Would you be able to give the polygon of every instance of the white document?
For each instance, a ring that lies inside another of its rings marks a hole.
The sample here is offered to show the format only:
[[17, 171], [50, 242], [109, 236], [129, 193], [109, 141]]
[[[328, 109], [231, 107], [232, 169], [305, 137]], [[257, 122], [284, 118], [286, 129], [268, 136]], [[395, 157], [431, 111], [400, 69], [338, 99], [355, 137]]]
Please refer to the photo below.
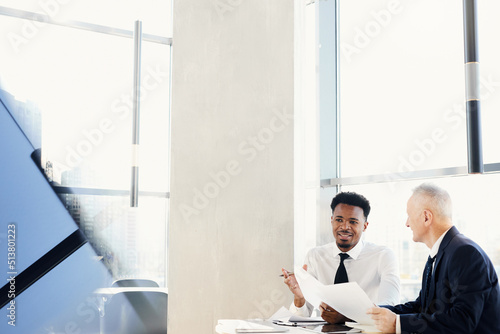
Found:
[[251, 321], [227, 319], [218, 320], [218, 323], [215, 329], [217, 334], [224, 334], [247, 333], [280, 333], [287, 332], [290, 330], [287, 328], [279, 327], [272, 325], [268, 325], [264, 323], [259, 323], [255, 321]]
[[290, 310], [282, 306], [279, 310], [274, 313], [271, 317], [266, 320], [270, 321], [274, 321], [276, 320], [283, 321], [288, 321], [288, 320], [293, 314]]
[[291, 312], [287, 308], [282, 307], [267, 320], [279, 325], [288, 325], [293, 326], [293, 324], [310, 326], [315, 325], [322, 325], [328, 323], [320, 317], [304, 317], [296, 315]]
[[325, 285], [321, 283], [299, 266], [295, 266], [295, 276], [303, 294], [306, 300], [319, 310], [319, 305], [323, 302], [327, 304], [348, 318], [353, 320], [360, 324], [367, 325], [374, 325], [374, 321], [370, 315], [366, 314], [367, 310], [375, 305], [369, 298], [356, 282], [345, 283], [329, 285]]
[[365, 333], [377, 333], [382, 332], [373, 325], [362, 325], [357, 323], [351, 322], [346, 322], [345, 325], [353, 328], [356, 329], [362, 330]]

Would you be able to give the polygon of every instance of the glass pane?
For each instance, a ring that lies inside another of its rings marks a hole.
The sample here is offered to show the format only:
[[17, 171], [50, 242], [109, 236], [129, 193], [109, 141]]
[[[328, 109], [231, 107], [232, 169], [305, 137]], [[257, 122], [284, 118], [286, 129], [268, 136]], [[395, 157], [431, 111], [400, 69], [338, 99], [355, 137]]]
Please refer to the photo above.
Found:
[[140, 147], [139, 186], [141, 191], [168, 191], [169, 187], [169, 174], [168, 170], [169, 162], [168, 150], [170, 137], [170, 47], [153, 43], [142, 43], [142, 82], [140, 116]]
[[[0, 66], [2, 87], [12, 94], [11, 103], [17, 106], [20, 125], [34, 133], [34, 145], [42, 148], [42, 164], [53, 185], [98, 188], [107, 191], [115, 189], [129, 190], [131, 177], [133, 49], [134, 40], [57, 26], [47, 26], [35, 37], [13, 46], [8, 39], [3, 39]], [[139, 197], [139, 208], [130, 208], [128, 196], [69, 195], [60, 195], [66, 207], [115, 278], [149, 278], [166, 287], [166, 219], [168, 198], [164, 197]], [[170, 47], [143, 41], [142, 56], [139, 185], [141, 191], [168, 192], [168, 181]], [[0, 16], [0, 29], [8, 31], [19, 24], [34, 24], [30, 21]], [[29, 120], [36, 118], [38, 126], [30, 126]]]
[[[10, 272], [20, 273], [31, 265], [75, 231], [77, 227], [66, 211], [37, 166], [31, 156], [33, 149], [3, 105], [4, 99], [2, 95], [0, 106], [0, 156], [2, 160], [0, 167], [0, 255], [5, 260], [0, 268], [5, 269], [5, 273]], [[7, 259], [11, 262], [7, 271]]]
[[[83, 0], [32, 0], [26, 1], [4, 0], [0, 0], [0, 6], [4, 6], [26, 11], [47, 15], [52, 19], [58, 21], [65, 21], [69, 20], [86, 22], [116, 28], [124, 29], [134, 31], [134, 23], [137, 19], [142, 21], [143, 33], [158, 35], [167, 37], [172, 36], [171, 7], [171, 0], [143, 0], [127, 1], [109, 0], [105, 1], [91, 0], [81, 1]], [[12, 30], [22, 36], [26, 35], [26, 24], [20, 22], [15, 25], [16, 29]]]
[[465, 166], [467, 162], [465, 116], [465, 99], [462, 2], [438, 2], [430, 0], [399, 2], [395, 1], [367, 0], [357, 1], [341, 0], [340, 5], [340, 85], [341, 137], [341, 176], [369, 175], [390, 172], [403, 172], [455, 166]]
[[317, 34], [317, 55], [315, 60], [317, 75], [317, 105], [319, 116], [319, 127], [320, 141], [319, 145], [320, 163], [320, 179], [326, 179], [339, 177], [337, 149], [339, 139], [337, 131], [338, 120], [337, 113], [337, 103], [338, 105], [337, 88], [338, 84], [337, 80], [338, 72], [336, 55], [337, 49], [335, 32], [337, 28], [336, 20], [337, 12], [337, 1], [318, 1], [317, 4], [316, 30]]
[[303, 84], [303, 90], [300, 92], [302, 99], [303, 122], [302, 123], [303, 139], [302, 146], [304, 157], [303, 161], [304, 165], [305, 181], [317, 185], [319, 176], [319, 150], [315, 148], [319, 147], [319, 125], [316, 101], [317, 99], [316, 83], [317, 79], [316, 58], [317, 45], [316, 34], [316, 4], [311, 4], [305, 7], [304, 14], [304, 46], [302, 68], [302, 72], [303, 79], [307, 84]]
[[[105, 307], [105, 301], [101, 296], [94, 294], [95, 289], [112, 284], [109, 274], [101, 262], [97, 260], [94, 252], [89, 245], [85, 244], [58, 265], [43, 276], [21, 294], [16, 294], [14, 313], [15, 327], [7, 323], [12, 320], [7, 317], [0, 324], [0, 333], [32, 333], [36, 334], [49, 333], [100, 333], [99, 325], [104, 311], [99, 309]], [[9, 303], [1, 309], [2, 314], [9, 315], [12, 310], [7, 309], [12, 306]], [[25, 239], [22, 245], [26, 246], [29, 241]]]
[[[24, 100], [42, 112], [42, 162], [55, 182], [70, 186], [126, 189], [130, 188], [132, 127], [133, 40], [55, 26], [47, 26], [43, 34], [15, 48], [4, 40], [0, 70], [3, 86], [19, 100]], [[141, 164], [140, 190], [167, 191], [168, 155], [170, 47], [151, 43], [143, 43], [141, 98]], [[6, 30], [24, 20], [0, 17], [0, 25]]]
[[[369, 217], [370, 224], [365, 233], [366, 240], [392, 248], [399, 259], [402, 288], [402, 302], [415, 299], [420, 289], [422, 273], [429, 251], [425, 244], [412, 242], [412, 231], [405, 226], [407, 217], [406, 210], [407, 201], [411, 194], [412, 189], [424, 181], [407, 181], [406, 182], [375, 184], [355, 186], [343, 186], [342, 191], [354, 191], [362, 194], [367, 197], [373, 207]], [[478, 222], [484, 222], [491, 221], [493, 211], [500, 199], [500, 192], [491, 192], [491, 188], [500, 187], [500, 174], [487, 174], [461, 177], [433, 179], [425, 182], [432, 182], [444, 188], [449, 192], [453, 202], [453, 222], [459, 231], [479, 244], [486, 252], [493, 262], [498, 272], [500, 272], [500, 227], [496, 224], [488, 224], [487, 228], [478, 228]]]
[[60, 198], [80, 228], [86, 235], [99, 256], [109, 269], [115, 280], [131, 278], [137, 278], [150, 279], [157, 282], [159, 286], [165, 286], [166, 266], [166, 234], [167, 200], [160, 198], [141, 197], [138, 208], [131, 208], [129, 197], [96, 196], [86, 195], [62, 194]]
[[495, 14], [500, 11], [500, 2], [493, 0], [485, 0], [478, 3], [477, 7], [478, 11], [478, 43], [480, 67], [482, 119], [483, 135], [484, 163], [500, 162], [500, 151], [497, 146], [500, 141], [500, 131], [498, 131], [500, 124], [500, 65], [498, 61], [500, 58], [500, 48], [498, 44], [498, 37], [497, 33], [500, 29], [500, 24]]
[[297, 76], [303, 78], [296, 84], [301, 87], [296, 91], [300, 105], [295, 111], [295, 120], [294, 124], [296, 137], [295, 154], [295, 176], [296, 200], [304, 204], [295, 208], [295, 230], [294, 253], [295, 263], [303, 263], [307, 250], [316, 245], [317, 198], [319, 191], [319, 146], [319, 126], [316, 102], [317, 98], [316, 89], [317, 70], [316, 65], [317, 42], [316, 37], [316, 16], [317, 4], [312, 3], [304, 6], [299, 11], [303, 10], [301, 30], [297, 37], [301, 46], [301, 56], [302, 60], [298, 70]]

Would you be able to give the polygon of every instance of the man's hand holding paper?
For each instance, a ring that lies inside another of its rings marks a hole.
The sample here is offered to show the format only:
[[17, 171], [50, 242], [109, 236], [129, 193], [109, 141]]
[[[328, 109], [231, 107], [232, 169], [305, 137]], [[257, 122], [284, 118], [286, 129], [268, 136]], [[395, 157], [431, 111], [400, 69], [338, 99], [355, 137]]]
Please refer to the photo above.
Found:
[[346, 321], [350, 321], [350, 320], [327, 304], [323, 302], [321, 302], [320, 307], [321, 318], [331, 324], [334, 324], [343, 323]]
[[374, 320], [365, 312], [370, 308], [374, 306], [373, 302], [369, 298], [364, 291], [360, 288], [356, 282], [345, 283], [332, 285], [325, 285], [321, 283], [300, 267], [296, 265], [295, 270], [295, 277], [301, 288], [301, 291], [306, 300], [315, 307], [321, 310], [321, 305], [331, 306], [328, 309], [333, 309], [342, 315], [361, 324], [374, 325]]

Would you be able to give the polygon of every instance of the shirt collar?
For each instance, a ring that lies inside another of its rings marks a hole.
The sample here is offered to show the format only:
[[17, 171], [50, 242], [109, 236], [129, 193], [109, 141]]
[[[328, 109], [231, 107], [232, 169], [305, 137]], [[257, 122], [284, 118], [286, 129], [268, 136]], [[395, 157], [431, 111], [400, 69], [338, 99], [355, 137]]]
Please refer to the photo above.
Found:
[[442, 241], [449, 230], [450, 229], [448, 229], [439, 237], [432, 247], [429, 254], [431, 258], [434, 258], [437, 254]]
[[[347, 252], [346, 252], [351, 258], [356, 259], [358, 259], [357, 258], [361, 252], [364, 246], [364, 243], [361, 239], [352, 249]], [[343, 251], [338, 248], [338, 245], [337, 248], [338, 251], [343, 253]], [[334, 255], [338, 257], [339, 256], [338, 253]]]

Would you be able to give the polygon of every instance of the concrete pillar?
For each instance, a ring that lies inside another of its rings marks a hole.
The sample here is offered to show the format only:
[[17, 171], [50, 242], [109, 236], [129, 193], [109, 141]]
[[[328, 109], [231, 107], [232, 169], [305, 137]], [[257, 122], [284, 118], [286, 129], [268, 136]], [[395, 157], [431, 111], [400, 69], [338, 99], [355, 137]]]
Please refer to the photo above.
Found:
[[169, 334], [200, 333], [213, 333], [218, 318], [266, 318], [283, 305], [289, 306], [291, 295], [279, 276], [281, 266], [293, 267], [293, 218], [294, 214], [293, 191], [294, 187], [293, 170], [293, 107], [294, 95], [293, 32], [294, 2], [289, 0], [218, 0], [208, 1], [174, 0], [171, 137], [171, 205], [168, 246]]

